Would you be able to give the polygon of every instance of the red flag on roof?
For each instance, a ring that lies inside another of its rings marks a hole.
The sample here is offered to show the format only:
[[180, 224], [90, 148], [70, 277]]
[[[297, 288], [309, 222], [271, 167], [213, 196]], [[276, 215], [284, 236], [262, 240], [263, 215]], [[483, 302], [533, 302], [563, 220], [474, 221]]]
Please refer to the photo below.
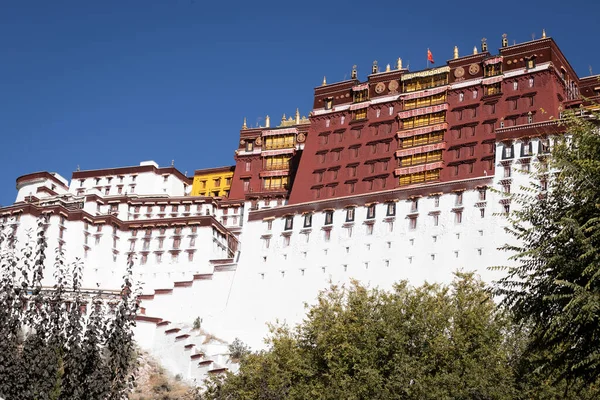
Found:
[[434, 61], [431, 51], [428, 48], [427, 53], [427, 57], [428, 61], [432, 63], [433, 65]]

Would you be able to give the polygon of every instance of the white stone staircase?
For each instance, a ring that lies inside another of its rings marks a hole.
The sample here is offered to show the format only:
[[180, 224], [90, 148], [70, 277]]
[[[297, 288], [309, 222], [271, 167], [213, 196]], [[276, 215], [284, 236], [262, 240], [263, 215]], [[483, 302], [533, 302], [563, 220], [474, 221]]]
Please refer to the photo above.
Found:
[[174, 375], [179, 375], [189, 383], [201, 383], [207, 376], [228, 371], [237, 372], [238, 364], [231, 361], [227, 343], [200, 329], [194, 329], [191, 323], [198, 317], [215, 314], [225, 306], [232, 281], [235, 274], [236, 265], [232, 259], [212, 260], [213, 274], [194, 274], [189, 280], [166, 283], [163, 288], [153, 290], [140, 296], [140, 308], [136, 320], [135, 337], [141, 348], [147, 351], [159, 361], [164, 368]]

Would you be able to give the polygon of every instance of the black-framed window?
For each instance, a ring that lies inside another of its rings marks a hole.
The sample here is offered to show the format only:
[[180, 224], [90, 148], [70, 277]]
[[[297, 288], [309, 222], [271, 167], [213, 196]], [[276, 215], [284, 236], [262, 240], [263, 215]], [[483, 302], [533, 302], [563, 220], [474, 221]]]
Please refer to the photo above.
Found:
[[304, 222], [303, 227], [306, 228], [311, 227], [312, 225], [312, 213], [308, 213], [304, 215]]
[[528, 143], [523, 143], [521, 147], [521, 156], [531, 156], [533, 152], [533, 146], [532, 142], [526, 142]]
[[355, 218], [355, 211], [354, 207], [351, 207], [346, 209], [346, 222], [353, 222]]
[[389, 216], [395, 216], [396, 212], [396, 203], [392, 202], [388, 203], [387, 204], [387, 210], [386, 215]]
[[326, 211], [325, 214], [325, 225], [331, 225], [333, 222], [333, 211]]
[[292, 216], [286, 216], [285, 219], [285, 230], [292, 230], [293, 228], [293, 221], [294, 217]]
[[374, 204], [372, 204], [368, 206], [367, 211], [367, 219], [370, 219], [375, 218], [376, 205]]
[[503, 159], [507, 159], [514, 158], [514, 149], [513, 145], [507, 145], [503, 147], [502, 157]]

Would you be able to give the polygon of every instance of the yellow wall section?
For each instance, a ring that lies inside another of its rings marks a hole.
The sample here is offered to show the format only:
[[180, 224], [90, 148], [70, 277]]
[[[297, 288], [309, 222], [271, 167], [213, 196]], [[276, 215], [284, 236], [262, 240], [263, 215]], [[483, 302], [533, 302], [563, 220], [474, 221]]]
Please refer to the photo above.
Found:
[[234, 172], [231, 167], [227, 171], [209, 172], [203, 173], [202, 170], [196, 172], [194, 176], [191, 196], [227, 197], [229, 193]]

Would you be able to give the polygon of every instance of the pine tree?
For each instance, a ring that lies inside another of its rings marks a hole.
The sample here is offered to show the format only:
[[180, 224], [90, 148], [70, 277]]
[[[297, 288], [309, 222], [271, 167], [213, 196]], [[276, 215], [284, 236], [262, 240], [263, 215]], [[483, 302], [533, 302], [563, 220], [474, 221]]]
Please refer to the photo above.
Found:
[[518, 321], [531, 327], [531, 339], [526, 357], [541, 376], [556, 382], [564, 381], [564, 395], [585, 387], [597, 387], [600, 374], [600, 138], [597, 123], [598, 115], [594, 114], [587, 118], [567, 112], [565, 125], [568, 135], [557, 140], [549, 160], [543, 160], [538, 171], [533, 174], [534, 183], [511, 197], [519, 206], [510, 216], [510, 232], [517, 243], [502, 247], [512, 255], [515, 265], [504, 267], [507, 276], [498, 282], [496, 293], [504, 297], [504, 301], [512, 310]]

